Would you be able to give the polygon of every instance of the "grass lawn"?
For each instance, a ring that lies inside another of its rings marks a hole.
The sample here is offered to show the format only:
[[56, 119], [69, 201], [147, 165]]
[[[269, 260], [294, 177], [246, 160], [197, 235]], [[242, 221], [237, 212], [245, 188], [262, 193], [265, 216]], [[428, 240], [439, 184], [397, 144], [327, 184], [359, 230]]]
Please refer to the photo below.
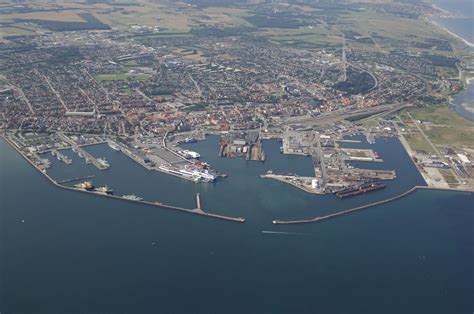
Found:
[[421, 108], [410, 108], [408, 109], [414, 119], [428, 121], [436, 125], [445, 125], [449, 127], [443, 127], [431, 126], [429, 130], [425, 130], [426, 134], [435, 145], [450, 145], [460, 147], [467, 147], [474, 148], [474, 124], [448, 108], [447, 106], [436, 106], [434, 105]]
[[416, 132], [417, 133], [413, 133], [404, 135], [408, 143], [413, 150], [427, 153], [427, 154], [434, 153], [433, 149], [431, 146], [420, 133]]
[[123, 80], [127, 80], [128, 75], [126, 74], [99, 74], [94, 77], [99, 81], [112, 81]]

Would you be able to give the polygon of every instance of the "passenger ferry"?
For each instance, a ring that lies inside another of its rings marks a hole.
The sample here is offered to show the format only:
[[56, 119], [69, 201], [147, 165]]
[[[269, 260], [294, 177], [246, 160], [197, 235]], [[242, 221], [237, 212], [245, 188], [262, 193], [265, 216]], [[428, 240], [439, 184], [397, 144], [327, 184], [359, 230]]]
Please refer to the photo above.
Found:
[[200, 154], [196, 152], [188, 150], [181, 150], [177, 152], [182, 156], [187, 159], [196, 159], [200, 158]]

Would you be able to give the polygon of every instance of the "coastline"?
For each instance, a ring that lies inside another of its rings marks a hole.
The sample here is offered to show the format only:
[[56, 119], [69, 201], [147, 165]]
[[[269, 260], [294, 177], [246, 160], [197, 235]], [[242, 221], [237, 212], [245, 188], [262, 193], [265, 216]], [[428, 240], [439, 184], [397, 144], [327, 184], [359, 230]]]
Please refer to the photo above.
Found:
[[465, 101], [460, 101], [458, 97], [462, 97], [463, 93], [469, 93], [469, 89], [474, 87], [474, 77], [467, 78], [463, 78], [462, 81], [464, 88], [464, 90], [454, 95], [449, 96], [448, 100], [450, 108], [457, 113], [470, 121], [474, 121], [474, 107]]
[[450, 30], [446, 27], [435, 21], [429, 17], [425, 18], [428, 22], [441, 29], [450, 35], [456, 38], [461, 41], [469, 47], [474, 48], [474, 43], [472, 43], [465, 38], [457, 34]]

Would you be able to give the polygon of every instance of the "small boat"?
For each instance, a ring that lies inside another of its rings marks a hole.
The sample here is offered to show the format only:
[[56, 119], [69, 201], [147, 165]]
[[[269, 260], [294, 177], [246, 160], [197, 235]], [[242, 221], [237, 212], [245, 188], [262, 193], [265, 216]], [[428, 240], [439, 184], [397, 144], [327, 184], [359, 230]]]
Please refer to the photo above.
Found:
[[133, 194], [130, 195], [123, 195], [122, 198], [129, 200], [140, 201], [144, 199]]

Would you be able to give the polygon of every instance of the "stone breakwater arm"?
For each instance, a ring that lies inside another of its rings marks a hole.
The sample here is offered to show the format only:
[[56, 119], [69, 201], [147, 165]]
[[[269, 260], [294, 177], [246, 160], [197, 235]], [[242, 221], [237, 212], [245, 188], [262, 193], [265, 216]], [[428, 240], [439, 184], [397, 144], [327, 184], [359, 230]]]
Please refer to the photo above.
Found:
[[464, 190], [449, 188], [439, 188], [424, 186], [415, 186], [407, 191], [393, 197], [379, 201], [360, 206], [353, 208], [330, 214], [324, 216], [320, 216], [308, 219], [296, 220], [274, 220], [272, 224], [298, 224], [319, 222], [325, 220], [348, 214], [365, 209], [371, 207], [388, 203], [405, 197], [418, 190], [437, 190], [450, 191], [465, 192], [472, 193], [473, 191], [468, 190]]

